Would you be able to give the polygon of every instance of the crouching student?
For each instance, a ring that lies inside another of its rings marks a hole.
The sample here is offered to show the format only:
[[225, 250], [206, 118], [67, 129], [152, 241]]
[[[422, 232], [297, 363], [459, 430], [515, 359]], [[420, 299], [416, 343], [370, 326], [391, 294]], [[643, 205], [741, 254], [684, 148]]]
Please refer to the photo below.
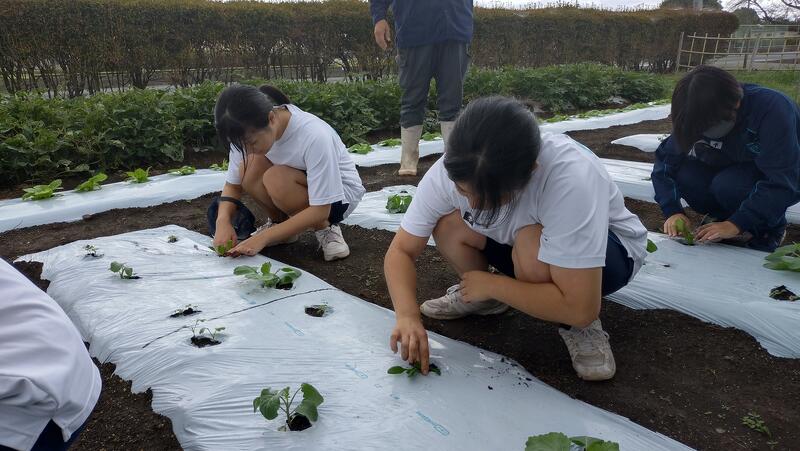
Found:
[[[428, 339], [419, 314], [445, 320], [470, 315], [498, 315], [511, 307], [537, 318], [561, 324], [559, 331], [565, 342], [578, 376], [587, 380], [607, 380], [615, 375], [615, 363], [608, 339], [598, 319], [602, 297], [623, 288], [640, 269], [646, 254], [646, 230], [638, 218], [626, 209], [621, 194], [597, 156], [565, 135], [540, 133], [534, 116], [520, 101], [496, 96], [472, 101], [457, 120], [448, 144], [448, 152], [426, 173], [385, 257], [385, 276], [396, 314], [396, 325], [390, 337], [390, 348], [396, 352], [400, 341], [402, 359], [420, 362], [425, 373], [429, 363]], [[443, 296], [417, 305], [415, 262], [432, 234], [438, 250], [462, 279]], [[501, 273], [488, 273], [489, 265]]]
[[51, 451], [66, 450], [79, 434], [95, 406], [101, 390], [101, 378], [86, 349], [80, 335], [61, 308], [48, 296], [5, 261], [0, 260], [0, 451], [17, 450], [32, 450]]
[[[238, 244], [228, 252], [231, 256], [254, 255], [268, 246], [297, 241], [297, 235], [309, 229], [314, 229], [326, 261], [346, 258], [350, 252], [338, 224], [354, 210], [365, 191], [354, 163], [336, 131], [324, 121], [292, 104], [282, 92], [271, 86], [254, 87], [245, 85], [233, 85], [222, 92], [215, 106], [215, 125], [220, 142], [230, 148], [229, 167], [222, 195], [209, 210], [209, 223], [215, 246], [231, 241]], [[251, 234], [253, 216], [240, 201], [243, 192], [249, 194], [269, 217], [267, 223]]]
[[671, 111], [674, 132], [658, 147], [651, 179], [655, 190], [655, 197], [665, 217], [664, 232], [672, 236], [678, 235], [677, 222], [682, 219], [687, 227], [691, 227], [680, 200], [685, 200], [692, 209], [709, 219], [697, 229], [696, 236], [697, 241], [714, 242], [724, 240], [743, 243], [750, 248], [771, 252], [783, 242], [787, 223], [785, 216], [787, 208], [800, 201], [800, 112], [796, 104], [782, 93], [752, 84], [741, 84], [728, 72], [712, 66], [699, 66], [685, 75], [678, 83], [673, 93]]

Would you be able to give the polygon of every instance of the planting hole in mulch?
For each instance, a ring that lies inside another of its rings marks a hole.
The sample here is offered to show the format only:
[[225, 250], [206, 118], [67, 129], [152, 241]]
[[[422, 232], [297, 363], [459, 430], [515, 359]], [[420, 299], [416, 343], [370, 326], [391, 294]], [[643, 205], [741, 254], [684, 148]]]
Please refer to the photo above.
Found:
[[200, 310], [198, 310], [192, 307], [190, 307], [177, 311], [170, 315], [171, 318], [176, 318], [184, 316], [188, 316], [203, 312]]
[[303, 415], [295, 413], [290, 419], [287, 423], [288, 429], [291, 431], [301, 431], [310, 428], [312, 425], [308, 418]]
[[293, 282], [289, 282], [285, 283], [278, 283], [275, 287], [276, 289], [285, 290], [289, 290], [293, 288]]
[[333, 309], [326, 304], [319, 304], [317, 305], [305, 306], [305, 313], [310, 316], [315, 317], [322, 317], [332, 313]]
[[769, 296], [774, 299], [781, 301], [788, 301], [792, 302], [800, 299], [795, 293], [788, 289], [785, 285], [781, 285], [774, 288], [770, 291]]
[[199, 348], [221, 344], [221, 342], [217, 340], [214, 340], [208, 337], [199, 337], [193, 336], [191, 339], [191, 343], [195, 346]]

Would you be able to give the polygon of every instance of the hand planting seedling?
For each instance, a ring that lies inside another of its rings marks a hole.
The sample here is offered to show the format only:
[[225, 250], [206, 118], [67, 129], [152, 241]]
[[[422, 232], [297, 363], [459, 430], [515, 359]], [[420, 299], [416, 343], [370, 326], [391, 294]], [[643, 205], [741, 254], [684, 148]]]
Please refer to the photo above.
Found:
[[558, 432], [551, 432], [551, 433], [534, 436], [529, 437], [526, 443], [525, 451], [619, 451], [619, 444], [615, 442], [607, 441], [592, 437], [582, 436], [569, 437], [562, 433]]
[[765, 257], [766, 261], [763, 266], [769, 269], [778, 270], [785, 270], [797, 272], [800, 272], [800, 244], [795, 243], [788, 245], [782, 246], [778, 248], [772, 253]]
[[[407, 368], [400, 366], [394, 366], [388, 369], [387, 373], [395, 375], [405, 373], [410, 379], [418, 374], [421, 374], [421, 367], [419, 362], [415, 362], [411, 367]], [[431, 363], [429, 366], [429, 371], [441, 376], [441, 372], [437, 365]]]
[[99, 258], [97, 257], [102, 257], [103, 254], [99, 253], [97, 248], [95, 246], [87, 244], [84, 248], [83, 248], [86, 252], [85, 256], [90, 257]]
[[125, 172], [128, 177], [127, 181], [134, 183], [144, 183], [149, 181], [149, 172], [150, 168], [149, 167], [146, 169], [138, 168], [130, 172]]
[[41, 200], [51, 198], [55, 196], [55, 191], [62, 189], [61, 186], [62, 182], [59, 178], [46, 185], [36, 185], [31, 188], [25, 188], [22, 190], [26, 193], [22, 195], [22, 200]]
[[373, 150], [372, 146], [368, 144], [364, 143], [360, 143], [352, 146], [347, 149], [351, 153], [355, 153], [363, 155], [367, 154]]
[[424, 141], [433, 141], [439, 138], [441, 138], [441, 134], [440, 133], [432, 132], [426, 132], [420, 137]]
[[[324, 398], [311, 384], [303, 383], [300, 388], [289, 398], [290, 386], [278, 391], [273, 391], [269, 388], [263, 389], [260, 395], [253, 400], [254, 413], [258, 411], [269, 421], [277, 418], [279, 411], [283, 411], [286, 417], [284, 425], [279, 430], [300, 431], [311, 427], [311, 423], [318, 420], [318, 407], [324, 402]], [[302, 401], [292, 410], [292, 405], [297, 394], [302, 391], [303, 395]]]
[[690, 231], [683, 219], [680, 218], [676, 220], [675, 225], [677, 231], [684, 239], [684, 244], [690, 246], [694, 246], [694, 235], [691, 230]]
[[221, 244], [217, 246], [209, 246], [210, 249], [214, 250], [217, 254], [217, 255], [221, 257], [226, 255], [228, 251], [234, 247], [233, 242], [232, 240], [229, 240], [225, 243]]
[[114, 261], [110, 265], [109, 270], [115, 273], [118, 273], [121, 279], [139, 279], [140, 277], [134, 273], [133, 268], [128, 266], [125, 264]]
[[658, 248], [654, 242], [649, 239], [647, 239], [647, 244], [646, 249], [648, 253], [652, 253], [658, 250]]
[[171, 318], [175, 318], [183, 316], [188, 316], [199, 313], [201, 312], [196, 305], [191, 304], [187, 304], [187, 305], [181, 308], [175, 310], [170, 316]]
[[188, 326], [192, 332], [192, 336], [190, 340], [192, 344], [200, 348], [208, 346], [219, 345], [221, 342], [216, 339], [218, 333], [226, 329], [226, 328], [222, 326], [213, 328], [209, 327], [199, 327], [207, 320], [203, 319], [197, 319], [193, 325]]
[[227, 171], [229, 167], [228, 159], [224, 159], [221, 164], [212, 164], [209, 169], [217, 171]]
[[271, 263], [266, 262], [259, 268], [245, 265], [234, 268], [234, 275], [242, 275], [248, 279], [260, 281], [263, 288], [291, 289], [295, 280], [300, 277], [302, 273], [298, 270], [293, 268], [287, 267], [282, 268], [274, 273], [271, 272]]
[[409, 207], [411, 203], [412, 199], [412, 195], [402, 194], [396, 194], [389, 197], [387, 203], [386, 208], [389, 213], [405, 213]]
[[194, 174], [196, 171], [194, 167], [192, 166], [185, 165], [179, 168], [170, 169], [167, 173], [174, 175], [178, 175], [182, 176]]
[[379, 142], [378, 145], [382, 147], [393, 147], [400, 146], [401, 144], [401, 139], [397, 138], [391, 138]]
[[782, 285], [772, 289], [769, 294], [770, 297], [777, 300], [794, 302], [800, 299], [800, 297], [790, 290], [784, 285]]
[[167, 242], [170, 243], [174, 243], [178, 241], [178, 237], [174, 235], [170, 235], [167, 239]]
[[87, 180], [76, 187], [75, 191], [80, 192], [87, 192], [96, 190], [101, 189], [101, 182], [105, 181], [109, 177], [104, 173], [100, 172]]
[[328, 314], [333, 311], [332, 307], [326, 304], [316, 304], [318, 305], [305, 306], [305, 313], [310, 316], [317, 317], [322, 317]]

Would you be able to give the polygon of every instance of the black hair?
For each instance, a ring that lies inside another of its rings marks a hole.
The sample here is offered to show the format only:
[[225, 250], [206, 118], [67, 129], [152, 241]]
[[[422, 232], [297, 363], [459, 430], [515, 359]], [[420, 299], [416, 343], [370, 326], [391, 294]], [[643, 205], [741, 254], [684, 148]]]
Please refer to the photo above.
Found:
[[737, 106], [742, 98], [743, 93], [741, 85], [734, 76], [722, 69], [716, 67], [701, 65], [688, 72], [677, 84], [672, 95], [671, 114], [673, 126], [673, 134], [681, 151], [688, 152], [692, 145], [702, 138], [703, 132], [723, 121], [735, 120]]
[[457, 120], [449, 137], [443, 163], [450, 179], [457, 182], [466, 184], [476, 197], [476, 221], [485, 226], [496, 221], [505, 202], [515, 202], [519, 191], [525, 187], [531, 178], [541, 147], [540, 131], [533, 113], [520, 101], [510, 98], [495, 96], [476, 99], [466, 107]]
[[215, 125], [218, 137], [222, 145], [227, 149], [232, 146], [245, 156], [244, 137], [248, 132], [268, 128], [269, 124], [269, 113], [277, 106], [291, 103], [287, 96], [273, 86], [264, 85], [259, 88], [248, 85], [234, 84], [224, 89], [217, 100], [214, 111]]

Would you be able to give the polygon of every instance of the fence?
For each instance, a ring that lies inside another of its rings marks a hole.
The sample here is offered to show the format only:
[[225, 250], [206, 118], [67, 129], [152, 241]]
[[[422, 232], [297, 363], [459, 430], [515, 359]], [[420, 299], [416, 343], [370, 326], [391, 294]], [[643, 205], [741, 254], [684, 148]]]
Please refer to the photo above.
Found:
[[797, 27], [778, 27], [774, 31], [763, 26], [738, 32], [726, 37], [719, 35], [713, 36], [681, 33], [676, 62], [676, 70], [689, 69], [702, 64], [709, 64], [729, 70], [786, 70], [795, 71], [800, 69], [800, 32]]

